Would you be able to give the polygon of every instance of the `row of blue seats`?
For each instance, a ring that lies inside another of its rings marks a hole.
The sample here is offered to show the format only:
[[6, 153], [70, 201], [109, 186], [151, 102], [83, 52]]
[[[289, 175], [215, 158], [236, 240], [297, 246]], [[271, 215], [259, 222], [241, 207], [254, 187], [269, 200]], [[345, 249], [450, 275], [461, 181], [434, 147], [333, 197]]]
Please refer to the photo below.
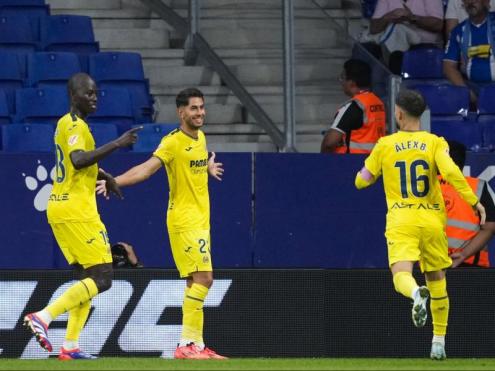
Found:
[[[28, 123], [42, 123], [55, 124], [61, 116], [67, 113], [70, 106], [69, 100], [66, 88], [59, 87], [57, 88], [30, 88], [16, 89], [15, 94], [16, 114], [12, 116], [8, 110], [7, 100], [4, 92], [0, 90], [0, 123], [8, 124], [13, 122]], [[88, 117], [88, 122], [98, 122], [113, 123], [117, 125], [120, 133], [126, 131], [134, 124], [138, 123], [132, 111], [133, 103], [132, 97], [127, 88], [117, 87], [111, 87], [97, 90], [98, 106], [97, 111]]]
[[[21, 124], [1, 125], [1, 140], [2, 146], [0, 150], [7, 152], [54, 152], [54, 137], [55, 125], [34, 123], [30, 124]], [[139, 133], [139, 139], [133, 146], [131, 150], [134, 152], [151, 152], [155, 150], [163, 137], [173, 130], [178, 127], [178, 124], [163, 124], [152, 123], [143, 125], [143, 129]], [[97, 147], [116, 139], [119, 135], [117, 125], [106, 123], [93, 123], [89, 125]]]
[[127, 88], [131, 94], [133, 114], [137, 122], [151, 122], [153, 111], [153, 99], [150, 93], [149, 82], [145, 77], [141, 56], [137, 53], [115, 52], [103, 52], [89, 55], [89, 67], [87, 71], [82, 68], [78, 57], [75, 53], [65, 52], [44, 52], [32, 53], [27, 56], [27, 71], [22, 71], [21, 55], [0, 51], [0, 88], [6, 91], [8, 108], [11, 115], [16, 114], [15, 91], [23, 87], [36, 87], [40, 88], [53, 87], [66, 87], [68, 79], [74, 74], [79, 72], [88, 72], [95, 80], [100, 88], [105, 89], [119, 87]]

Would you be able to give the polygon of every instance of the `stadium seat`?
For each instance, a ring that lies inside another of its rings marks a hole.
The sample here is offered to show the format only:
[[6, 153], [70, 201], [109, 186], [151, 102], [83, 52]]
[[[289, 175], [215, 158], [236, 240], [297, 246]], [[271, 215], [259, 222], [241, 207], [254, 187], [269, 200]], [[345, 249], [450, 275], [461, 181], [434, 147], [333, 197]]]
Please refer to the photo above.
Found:
[[159, 145], [162, 138], [173, 130], [180, 126], [177, 124], [166, 124], [164, 123], [160, 124], [154, 123], [152, 124], [143, 124], [143, 129], [138, 133], [139, 137], [138, 141], [133, 145], [132, 152], [153, 152]]
[[99, 52], [99, 43], [95, 41], [91, 18], [86, 16], [66, 15], [56, 15], [47, 17], [41, 22], [41, 41], [44, 51], [64, 51], [77, 53], [80, 56], [81, 66], [84, 71], [88, 71], [88, 55]]
[[28, 56], [28, 77], [29, 85], [35, 87], [50, 87], [59, 86], [66, 87], [68, 81], [72, 75], [81, 71], [81, 67], [79, 59], [75, 53], [61, 52], [40, 52]]
[[444, 80], [443, 71], [443, 61], [444, 51], [439, 48], [419, 48], [411, 50], [405, 52], [402, 65], [402, 75], [404, 79], [415, 80]]
[[45, 123], [56, 124], [59, 119], [69, 111], [69, 101], [66, 88], [25, 88], [16, 91], [16, 116], [18, 122], [27, 123]]
[[478, 151], [483, 147], [483, 132], [482, 125], [476, 121], [468, 120], [463, 121], [455, 120], [448, 120], [444, 119], [438, 120], [432, 117], [431, 122], [431, 132], [448, 140], [454, 140], [463, 143], [469, 150]]
[[95, 141], [97, 147], [107, 143], [117, 138], [118, 136], [118, 130], [116, 125], [109, 123], [90, 123], [88, 125]]
[[53, 138], [54, 134], [54, 129], [53, 125], [45, 124], [20, 124], [16, 125], [2, 125], [2, 149], [6, 152], [54, 152], [54, 142]]
[[153, 114], [153, 99], [149, 92], [149, 86], [148, 82], [145, 78], [141, 57], [139, 53], [116, 52], [104, 52], [95, 54], [89, 56], [89, 73], [97, 82], [100, 88], [111, 88], [120, 87], [127, 88], [131, 95], [133, 107], [133, 112], [137, 122], [150, 122]]
[[495, 84], [491, 85], [488, 85], [481, 88], [479, 93], [478, 102], [478, 114], [483, 115], [488, 115], [495, 114]]
[[21, 70], [21, 64], [19, 59], [23, 57], [15, 53], [0, 51], [0, 59], [1, 63], [0, 74], [0, 87], [4, 92], [6, 96], [8, 109], [12, 115], [15, 111], [15, 90], [22, 88], [24, 84], [22, 71]]
[[23, 16], [28, 18], [30, 22], [33, 35], [36, 41], [40, 41], [40, 30], [41, 20], [46, 17], [50, 15], [50, 8], [42, 2], [31, 1], [0, 1], [0, 16]]
[[[424, 97], [431, 112], [432, 116], [442, 116], [446, 119], [450, 120], [457, 119], [461, 121], [466, 117], [469, 109], [469, 91], [468, 87], [450, 85], [446, 84], [440, 85], [425, 85], [420, 84], [415, 86], [414, 89], [420, 92]], [[442, 117], [437, 117], [439, 121]]]
[[8, 124], [12, 122], [10, 113], [5, 92], [2, 90], [0, 90], [0, 124]]
[[12, 51], [24, 53], [34, 52], [37, 48], [37, 41], [33, 33], [31, 23], [28, 17], [24, 16], [0, 16], [0, 45], [3, 50], [8, 49]]
[[107, 89], [98, 89], [98, 106], [97, 111], [89, 116], [88, 117], [87, 121], [93, 123], [97, 122], [100, 123], [113, 123], [117, 125], [119, 134], [121, 134], [130, 128], [135, 123], [132, 108], [131, 98], [127, 89], [119, 88], [111, 88]]

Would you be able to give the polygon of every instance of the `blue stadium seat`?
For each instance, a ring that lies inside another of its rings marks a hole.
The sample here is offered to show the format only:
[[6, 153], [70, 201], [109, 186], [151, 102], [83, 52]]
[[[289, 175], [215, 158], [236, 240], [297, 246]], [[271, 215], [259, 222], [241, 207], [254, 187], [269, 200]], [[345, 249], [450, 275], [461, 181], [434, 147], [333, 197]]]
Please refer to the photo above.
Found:
[[0, 43], [1, 49], [8, 49], [12, 51], [24, 53], [34, 52], [37, 49], [38, 45], [37, 41], [33, 33], [31, 23], [28, 17], [22, 16], [0, 16]]
[[478, 102], [478, 114], [482, 115], [486, 115], [495, 114], [495, 84], [491, 85], [488, 85], [481, 88], [479, 93]]
[[78, 57], [75, 53], [61, 52], [39, 52], [28, 56], [28, 80], [30, 85], [34, 87], [50, 87], [57, 86], [66, 87], [68, 81], [72, 75], [81, 71], [80, 61]]
[[443, 61], [444, 51], [439, 48], [420, 48], [411, 50], [405, 52], [402, 65], [402, 75], [404, 79], [409, 79], [420, 80], [427, 79], [431, 80], [436, 79], [442, 80], [444, 78], [443, 73]]
[[9, 111], [12, 115], [15, 111], [15, 90], [22, 88], [24, 84], [20, 61], [18, 60], [23, 57], [15, 53], [11, 53], [3, 51], [0, 51], [0, 59], [1, 63], [0, 74], [0, 88], [4, 91], [7, 98], [7, 103]]
[[473, 151], [478, 151], [483, 145], [483, 129], [481, 124], [475, 121], [469, 120], [462, 121], [456, 120], [449, 120], [443, 119], [437, 120], [432, 116], [431, 125], [431, 132], [448, 140], [454, 140], [463, 143], [469, 149]]
[[413, 88], [420, 92], [424, 97], [432, 115], [437, 116], [451, 116], [449, 117], [444, 117], [450, 120], [457, 118], [457, 119], [462, 121], [466, 116], [469, 109], [469, 90], [467, 87], [444, 84], [442, 85], [417, 85]]
[[87, 121], [93, 123], [97, 122], [100, 123], [113, 123], [117, 125], [119, 134], [120, 134], [129, 129], [135, 123], [132, 108], [131, 98], [127, 89], [119, 88], [111, 88], [107, 89], [98, 89], [98, 106], [97, 111], [89, 116], [88, 117]]
[[137, 122], [150, 122], [153, 114], [153, 99], [149, 92], [149, 86], [148, 82], [145, 78], [141, 56], [137, 53], [117, 52], [104, 52], [95, 54], [89, 56], [89, 73], [102, 89], [120, 87], [127, 88], [131, 95], [133, 106], [133, 111]]
[[99, 43], [95, 41], [91, 18], [86, 16], [66, 15], [56, 15], [47, 17], [41, 22], [41, 42], [45, 51], [64, 51], [78, 53], [80, 57], [81, 66], [84, 71], [88, 71], [88, 55], [99, 52]]
[[59, 119], [69, 111], [69, 101], [66, 88], [25, 88], [16, 91], [16, 114], [18, 122], [27, 123], [45, 123], [56, 124]]
[[118, 130], [116, 125], [111, 123], [89, 123], [88, 125], [91, 132], [95, 141], [97, 147], [101, 146], [117, 138], [118, 136]]
[[6, 95], [4, 91], [0, 89], [0, 124], [8, 124], [12, 122], [10, 113], [9, 109]]
[[493, 116], [485, 116], [483, 121], [479, 122], [482, 128], [483, 136], [483, 147], [487, 148], [488, 150], [493, 151], [495, 150], [495, 115], [491, 115]]
[[154, 123], [152, 124], [143, 124], [143, 129], [138, 133], [139, 139], [133, 146], [132, 152], [153, 152], [158, 146], [162, 138], [173, 130], [179, 127], [179, 124], [169, 124], [161, 123], [163, 124]]
[[14, 4], [2, 5], [0, 3], [0, 17], [21, 16], [27, 17], [31, 25], [31, 29], [33, 33], [33, 36], [38, 43], [41, 37], [40, 33], [41, 29], [41, 20], [50, 15], [50, 6], [43, 4], [22, 4], [26, 2], [21, 0], [21, 4], [18, 3]]
[[2, 149], [6, 152], [54, 152], [54, 129], [53, 125], [45, 124], [20, 124], [16, 125], [2, 125]]

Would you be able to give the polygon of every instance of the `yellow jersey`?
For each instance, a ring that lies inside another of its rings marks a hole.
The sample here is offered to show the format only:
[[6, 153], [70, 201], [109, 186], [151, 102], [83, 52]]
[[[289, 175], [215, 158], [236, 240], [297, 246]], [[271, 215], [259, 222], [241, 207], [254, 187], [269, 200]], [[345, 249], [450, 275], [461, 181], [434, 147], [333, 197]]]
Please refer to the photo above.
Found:
[[54, 137], [56, 153], [56, 170], [53, 188], [48, 202], [47, 213], [49, 223], [80, 222], [89, 222], [99, 220], [96, 201], [95, 190], [98, 168], [97, 164], [78, 170], [74, 168], [70, 157], [70, 153], [77, 150], [90, 151], [95, 150], [95, 143], [86, 121], [69, 112], [58, 121]]
[[202, 131], [198, 131], [198, 139], [191, 137], [179, 129], [176, 129], [163, 138], [153, 155], [162, 161], [166, 169], [170, 191], [167, 215], [167, 224], [169, 232], [173, 233], [194, 230], [206, 230], [210, 228], [210, 210], [208, 186], [208, 155], [205, 136]]
[[428, 132], [420, 131], [409, 132], [401, 131], [380, 139], [365, 162], [366, 169], [376, 178], [382, 175], [388, 209], [387, 216], [387, 228], [399, 225], [432, 226], [444, 225], [446, 221], [445, 206], [437, 175], [439, 171], [445, 179], [456, 188], [459, 193], [470, 205], [474, 205], [478, 200], [458, 167], [449, 156], [448, 145], [444, 139]]

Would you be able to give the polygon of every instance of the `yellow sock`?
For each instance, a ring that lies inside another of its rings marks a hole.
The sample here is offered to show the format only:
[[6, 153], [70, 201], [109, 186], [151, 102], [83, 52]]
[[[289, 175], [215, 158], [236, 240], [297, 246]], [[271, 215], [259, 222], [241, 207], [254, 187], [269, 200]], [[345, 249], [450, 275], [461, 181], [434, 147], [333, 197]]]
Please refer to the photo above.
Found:
[[51, 304], [45, 308], [51, 316], [53, 320], [60, 315], [88, 301], [98, 294], [98, 289], [93, 279], [89, 278], [86, 278], [77, 282], [69, 288], [58, 298]]
[[432, 316], [433, 326], [433, 331], [434, 335], [439, 336], [445, 336], [448, 323], [449, 307], [449, 300], [446, 287], [446, 278], [438, 281], [427, 281], [427, 286], [430, 292], [431, 301], [430, 302], [430, 308]]
[[183, 310], [183, 319], [181, 340], [190, 340], [198, 344], [203, 344], [203, 323], [204, 319], [203, 312], [203, 307], [204, 301], [208, 293], [208, 288], [202, 285], [194, 283], [189, 289], [186, 289], [184, 299], [182, 310]]
[[67, 325], [66, 338], [67, 341], [78, 341], [80, 333], [84, 327], [90, 311], [91, 307], [91, 299], [70, 310], [69, 311], [69, 316]]
[[410, 272], [399, 272], [393, 275], [393, 279], [394, 287], [396, 291], [407, 297], [412, 299], [412, 293], [418, 286], [415, 280]]

